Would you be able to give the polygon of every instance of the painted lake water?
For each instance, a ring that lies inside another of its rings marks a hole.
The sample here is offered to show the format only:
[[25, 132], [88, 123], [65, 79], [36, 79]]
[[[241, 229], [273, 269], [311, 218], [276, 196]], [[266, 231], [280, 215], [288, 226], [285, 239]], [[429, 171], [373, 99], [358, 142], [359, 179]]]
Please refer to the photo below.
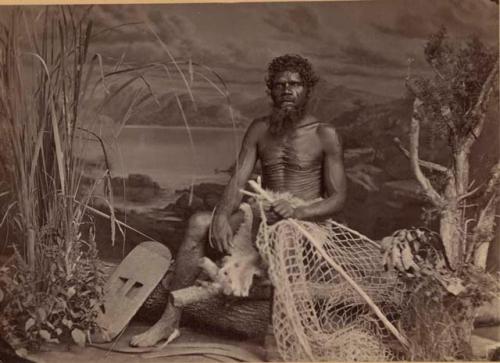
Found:
[[[164, 189], [170, 191], [188, 187], [190, 183], [211, 182], [226, 183], [229, 177], [227, 173], [216, 172], [228, 168], [233, 164], [237, 156], [243, 135], [245, 130], [237, 129], [198, 127], [190, 129], [194, 148], [191, 144], [187, 130], [183, 127], [155, 127], [129, 126], [122, 129], [120, 134], [114, 142], [107, 142], [107, 151], [113, 176], [125, 176], [135, 173], [148, 175]], [[85, 159], [94, 161], [102, 159], [101, 149], [95, 144], [85, 150]]]

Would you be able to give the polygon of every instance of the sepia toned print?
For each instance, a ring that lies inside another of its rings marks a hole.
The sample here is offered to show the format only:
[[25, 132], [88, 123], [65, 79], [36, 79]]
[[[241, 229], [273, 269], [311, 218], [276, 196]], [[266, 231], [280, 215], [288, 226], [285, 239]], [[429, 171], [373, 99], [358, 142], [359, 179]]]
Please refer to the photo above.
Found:
[[53, 362], [244, 361], [286, 361], [497, 360], [499, 355], [498, 190], [500, 175], [498, 105], [498, 1], [382, 0], [320, 2], [140, 4], [37, 6], [2, 6], [0, 16], [0, 233], [0, 362], [23, 361]]

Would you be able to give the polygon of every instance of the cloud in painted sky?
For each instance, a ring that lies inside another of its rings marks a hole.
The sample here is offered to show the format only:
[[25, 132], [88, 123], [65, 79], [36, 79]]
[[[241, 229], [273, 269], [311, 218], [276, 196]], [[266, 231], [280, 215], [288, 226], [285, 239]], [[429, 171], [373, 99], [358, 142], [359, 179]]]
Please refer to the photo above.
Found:
[[494, 30], [498, 28], [498, 6], [489, 0], [453, 0], [432, 2], [424, 0], [417, 0], [410, 2], [403, 0], [404, 7], [399, 7], [386, 19], [372, 21], [371, 23], [374, 28], [384, 34], [411, 39], [427, 39], [430, 34], [437, 31], [443, 25], [452, 33], [461, 37], [472, 35], [476, 35], [491, 43], [496, 43], [498, 38], [498, 31]]
[[409, 38], [411, 39], [416, 38], [416, 39], [428, 37], [428, 34], [433, 31], [430, 26], [420, 14], [404, 13], [397, 17], [394, 23], [390, 26], [382, 24], [378, 24], [374, 23], [373, 27], [382, 33], [395, 36]]
[[[110, 56], [117, 56], [123, 53], [123, 48], [128, 48], [128, 57], [134, 61], [157, 61], [165, 57], [166, 55], [160, 44], [155, 38], [154, 33], [165, 43], [173, 54], [178, 57], [194, 51], [198, 52], [202, 49], [196, 41], [194, 24], [184, 17], [147, 6], [98, 6], [95, 11], [96, 28], [103, 30], [109, 28], [114, 30], [105, 32], [96, 46], [100, 48]], [[128, 47], [124, 45], [133, 45]]]
[[254, 95], [261, 95], [267, 64], [273, 57], [286, 53], [297, 53], [307, 56], [324, 79], [334, 85], [357, 86], [373, 92], [399, 94], [404, 86], [400, 79], [406, 68], [406, 62], [409, 57], [415, 58], [414, 69], [423, 72], [426, 68], [423, 52], [425, 40], [443, 24], [448, 28], [450, 37], [464, 37], [472, 32], [491, 45], [498, 45], [498, 5], [489, 0], [379, 0], [373, 1], [230, 4], [107, 5], [95, 6], [91, 12], [96, 31], [113, 28], [97, 38], [93, 48], [94, 52], [100, 53], [111, 68], [124, 54], [125, 62], [134, 65], [143, 63], [168, 61], [167, 55], [146, 25], [146, 21], [176, 59], [191, 59], [212, 68], [226, 80], [230, 88], [234, 87]]
[[275, 10], [264, 16], [264, 21], [271, 27], [277, 30], [281, 36], [294, 37], [298, 36], [299, 37], [311, 38], [315, 39], [321, 37], [321, 26], [317, 15], [312, 9], [305, 6], [293, 6], [292, 8], [285, 10]]
[[342, 57], [344, 63], [364, 66], [388, 68], [399, 68], [405, 65], [401, 63], [402, 62], [386, 57], [383, 51], [374, 50], [362, 45], [358, 42], [354, 41], [347, 44], [341, 47]]

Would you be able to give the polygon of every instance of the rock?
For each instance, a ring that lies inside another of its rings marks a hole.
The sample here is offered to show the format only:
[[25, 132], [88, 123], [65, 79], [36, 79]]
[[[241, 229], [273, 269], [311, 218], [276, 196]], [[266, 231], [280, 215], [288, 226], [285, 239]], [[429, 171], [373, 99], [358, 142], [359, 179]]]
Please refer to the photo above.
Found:
[[176, 207], [175, 203], [171, 203], [166, 206], [160, 209], [163, 211], [168, 212], [175, 212], [176, 208]]
[[[375, 165], [380, 167], [393, 179], [399, 180], [400, 179], [407, 179], [413, 177], [413, 173], [412, 173], [409, 160], [398, 150], [396, 146], [388, 146], [378, 154], [375, 161]], [[394, 151], [391, 151], [393, 147]]]
[[383, 170], [372, 165], [361, 163], [346, 169], [346, 174], [349, 179], [354, 183], [361, 185], [364, 189], [370, 192], [374, 192], [379, 190], [379, 180], [382, 173], [383, 175]]
[[124, 197], [126, 200], [139, 203], [143, 202], [147, 202], [158, 196], [160, 193], [161, 189], [158, 183], [152, 180], [151, 176], [140, 174], [130, 174], [127, 178], [117, 177], [112, 178], [111, 183], [114, 197]]
[[347, 166], [362, 163], [373, 163], [375, 156], [375, 150], [369, 146], [364, 148], [353, 148], [344, 150], [344, 161]]
[[407, 179], [405, 180], [398, 180], [386, 182], [383, 184], [383, 188], [386, 188], [391, 194], [394, 199], [404, 198], [410, 201], [420, 201], [424, 200], [424, 196], [423, 191], [420, 185], [416, 180], [412, 179]]
[[127, 186], [132, 187], [143, 187], [148, 188], [159, 189], [159, 187], [158, 183], [154, 182], [150, 176], [141, 174], [129, 174], [128, 179], [127, 181], [126, 179]]
[[177, 200], [175, 203], [176, 209], [178, 211], [190, 212], [192, 211], [203, 210], [204, 208], [204, 204], [203, 199], [202, 199], [198, 196], [194, 194], [190, 204], [189, 201], [189, 196], [190, 196], [188, 192], [184, 192]]
[[213, 210], [219, 202], [221, 198], [221, 194], [210, 193], [212, 194], [207, 194], [204, 199], [204, 203], [206, 208], [209, 210]]
[[126, 196], [127, 200], [138, 203], [150, 201], [151, 200], [159, 194], [156, 190], [148, 188], [141, 188], [129, 187], [126, 191]]
[[157, 190], [161, 189], [157, 182], [153, 181], [151, 177], [147, 175], [141, 174], [129, 174], [128, 178], [116, 177], [112, 178], [111, 181], [112, 187], [117, 190], [123, 190], [124, 183], [126, 187], [145, 188], [149, 188]]
[[213, 183], [200, 183], [202, 184], [195, 185], [194, 188], [194, 194], [198, 196], [203, 199], [205, 199], [207, 195], [222, 195], [223, 192], [225, 188], [225, 185]]
[[195, 185], [193, 189], [193, 200], [190, 206], [188, 205], [190, 189], [183, 189], [175, 192], [181, 196], [176, 200], [175, 205], [171, 204], [162, 209], [168, 211], [174, 211], [185, 216], [185, 212], [206, 211], [212, 211], [214, 207], [218, 204], [225, 188], [225, 185], [213, 183], [200, 183], [202, 184]]

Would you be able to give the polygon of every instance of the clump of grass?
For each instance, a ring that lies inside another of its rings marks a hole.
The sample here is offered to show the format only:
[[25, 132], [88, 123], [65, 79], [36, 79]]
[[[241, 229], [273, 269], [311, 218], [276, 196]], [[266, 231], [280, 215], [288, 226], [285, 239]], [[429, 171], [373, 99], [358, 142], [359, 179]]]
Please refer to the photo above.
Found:
[[[102, 272], [98, 269], [97, 258], [97, 251], [93, 244], [87, 245], [88, 241], [73, 241], [73, 246], [69, 256], [65, 252], [63, 239], [56, 239], [56, 244], [45, 244], [37, 245], [35, 255], [45, 262], [37, 267], [35, 275], [28, 265], [16, 264], [3, 267], [0, 272], [2, 276], [0, 286], [6, 297], [6, 301], [2, 309], [2, 319], [0, 319], [0, 332], [16, 346], [26, 346], [33, 350], [38, 349], [43, 342], [52, 343], [69, 342], [73, 341], [84, 346], [88, 334], [95, 326], [95, 321], [99, 306], [102, 302], [102, 287], [104, 280]], [[71, 267], [68, 272], [64, 267], [67, 261], [71, 261]]]
[[476, 309], [480, 306], [496, 297], [500, 291], [500, 283], [499, 276], [490, 275], [473, 266], [469, 267], [453, 274], [453, 278], [458, 279], [464, 284], [461, 292], [457, 294], [452, 294], [436, 279], [434, 274], [407, 279], [408, 291], [401, 310], [400, 327], [410, 343], [407, 359], [414, 361], [435, 361], [468, 360], [473, 359], [470, 340], [474, 322]]
[[[102, 280], [98, 266], [97, 251], [93, 235], [93, 221], [88, 212], [95, 187], [101, 180], [95, 180], [93, 185], [85, 191], [81, 188], [83, 173], [83, 160], [79, 157], [85, 144], [80, 142], [84, 119], [90, 115], [82, 106], [89, 96], [88, 87], [93, 71], [89, 49], [92, 27], [85, 11], [74, 12], [70, 7], [46, 7], [35, 14], [29, 10], [11, 9], [10, 23], [0, 27], [0, 125], [7, 152], [2, 154], [2, 167], [9, 183], [11, 201], [1, 221], [11, 224], [17, 233], [12, 242], [14, 257], [0, 271], [0, 293], [3, 314], [0, 318], [1, 334], [16, 345], [27, 345], [34, 349], [42, 342], [58, 342], [62, 336], [71, 336], [76, 343], [83, 344], [87, 333], [93, 327], [96, 310], [102, 296]], [[109, 169], [102, 179], [109, 180]]]
[[[5, 205], [0, 225], [8, 225], [15, 233], [8, 234], [14, 253], [6, 264], [0, 268], [0, 334], [16, 346], [27, 346], [32, 349], [45, 342], [57, 342], [69, 339], [82, 345], [95, 324], [96, 308], [101, 304], [103, 280], [98, 261], [93, 219], [95, 215], [109, 219], [113, 244], [117, 229], [123, 233], [123, 227], [140, 232], [115, 218], [110, 167], [104, 139], [91, 128], [105, 108], [135, 82], [141, 82], [143, 87], [133, 91], [133, 98], [124, 113], [113, 136], [115, 140], [133, 113], [133, 109], [152, 97], [159, 102], [147, 78], [149, 71], [160, 71], [168, 81], [180, 75], [194, 104], [194, 97], [182, 67], [186, 67], [191, 79], [197, 75], [209, 84], [226, 99], [233, 125], [235, 124], [227, 88], [220, 76], [207, 67], [190, 61], [180, 62], [175, 60], [159, 37], [152, 32], [170, 59], [167, 63], [124, 68], [123, 59], [110, 71], [106, 73], [102, 55], [89, 53], [94, 33], [88, 7], [47, 7], [34, 10], [11, 9], [10, 24], [0, 24], [0, 131], [4, 137], [0, 157], [0, 171], [7, 181], [7, 193], [2, 187], [0, 197], [10, 199]], [[97, 145], [103, 152], [103, 176], [88, 182], [84, 176], [85, 159], [81, 157], [87, 147]], [[191, 131], [177, 92], [176, 97], [188, 135]], [[101, 200], [110, 209], [107, 214], [93, 205], [94, 200]], [[118, 85], [109, 88], [108, 79], [119, 79]], [[212, 80], [202, 72], [207, 72], [217, 79]], [[100, 193], [99, 189], [104, 189], [104, 198]]]

